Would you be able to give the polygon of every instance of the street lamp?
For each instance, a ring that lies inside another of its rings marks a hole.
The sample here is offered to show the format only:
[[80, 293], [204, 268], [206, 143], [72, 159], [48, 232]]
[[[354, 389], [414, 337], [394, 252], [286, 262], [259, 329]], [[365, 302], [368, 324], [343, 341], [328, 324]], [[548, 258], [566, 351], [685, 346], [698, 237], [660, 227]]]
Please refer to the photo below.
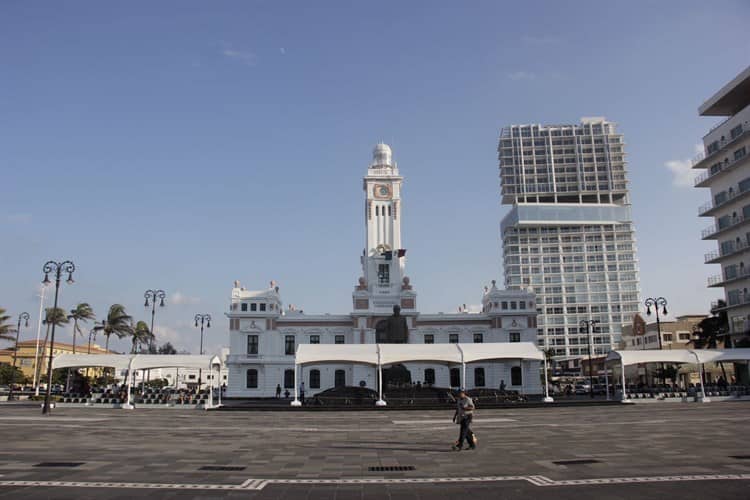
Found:
[[[203, 353], [203, 340], [204, 324], [205, 322], [206, 328], [210, 328], [210, 324], [211, 318], [210, 314], [196, 314], [194, 320], [195, 318], [195, 327], [200, 327], [201, 334], [200, 339], [200, 350], [199, 354], [202, 355]], [[199, 369], [198, 386], [199, 391], [201, 387], [201, 383], [202, 371], [203, 370]]]
[[30, 314], [26, 312], [22, 312], [18, 318], [16, 333], [15, 345], [13, 357], [13, 364], [11, 372], [10, 386], [8, 396], [8, 401], [12, 400], [15, 380], [16, 358], [17, 360], [18, 347], [21, 325], [23, 320], [27, 329], [29, 325], [28, 322], [30, 318]]
[[[662, 307], [662, 314], [667, 315], [668, 313], [666, 308], [667, 300], [663, 297], [654, 298], [650, 297], [644, 300], [644, 304], [647, 308], [645, 313], [650, 316], [652, 307], [654, 308], [656, 316], [657, 330], [659, 350], [662, 350], [662, 337], [660, 327], [660, 319], [659, 308]], [[664, 383], [664, 363], [661, 363], [662, 380]]]
[[[42, 269], [45, 275], [43, 282], [46, 285], [50, 284], [49, 274], [54, 272], [55, 278], [55, 295], [53, 311], [56, 311], [58, 307], [58, 299], [61, 276], [64, 272], [68, 274], [66, 282], [70, 285], [74, 283], [72, 275], [75, 270], [75, 264], [71, 261], [67, 260], [62, 262], [49, 261], [45, 263]], [[52, 383], [52, 365], [54, 349], [54, 345], [56, 321], [53, 321], [50, 340], [50, 354], [48, 363], [47, 380], [47, 385], [42, 414], [50, 414], [50, 406]]]
[[586, 329], [588, 344], [588, 362], [589, 366], [590, 386], [590, 397], [593, 398], [594, 397], [593, 386], [593, 380], [592, 357], [592, 334], [596, 324], [601, 322], [598, 320], [581, 320], [580, 325], [581, 329], [585, 328]]
[[166, 297], [166, 293], [160, 289], [152, 290], [154, 289], [148, 289], [144, 295], [145, 299], [144, 307], [152, 306], [151, 323], [151, 336], [149, 348], [149, 351], [152, 352], [154, 348], [154, 323], [155, 311], [157, 299], [160, 301], [160, 308], [165, 306], [164, 300]]

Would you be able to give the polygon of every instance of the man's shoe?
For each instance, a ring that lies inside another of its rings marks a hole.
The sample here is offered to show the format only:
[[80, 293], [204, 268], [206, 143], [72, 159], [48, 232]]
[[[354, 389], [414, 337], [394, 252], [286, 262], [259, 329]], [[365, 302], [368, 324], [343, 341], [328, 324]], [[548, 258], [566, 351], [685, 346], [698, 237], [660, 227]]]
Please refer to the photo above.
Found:
[[475, 450], [476, 448], [476, 446], [470, 446], [469, 445], [468, 450]]

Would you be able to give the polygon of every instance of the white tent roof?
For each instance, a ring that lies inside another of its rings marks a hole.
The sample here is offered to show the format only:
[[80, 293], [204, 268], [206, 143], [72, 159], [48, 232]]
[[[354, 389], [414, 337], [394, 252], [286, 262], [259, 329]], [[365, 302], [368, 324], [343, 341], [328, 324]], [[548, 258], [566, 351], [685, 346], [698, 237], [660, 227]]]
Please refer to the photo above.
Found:
[[124, 370], [129, 369], [133, 370], [153, 368], [177, 367], [182, 368], [208, 369], [212, 366], [221, 365], [221, 361], [218, 356], [204, 355], [160, 355], [126, 354], [117, 355], [101, 354], [62, 354], [53, 357], [53, 369], [62, 368], [95, 367], [111, 367], [117, 370]]
[[64, 368], [93, 367], [109, 367], [118, 370], [123, 370], [128, 369], [132, 355], [110, 354], [61, 354], [53, 357], [52, 365], [53, 369]]
[[621, 360], [624, 365], [629, 365], [643, 363], [665, 362], [670, 363], [690, 363], [694, 364], [699, 363], [741, 361], [746, 361], [750, 360], [750, 348], [742, 348], [744, 349], [704, 350], [690, 350], [686, 349], [672, 350], [621, 350], [611, 351], [605, 361]]
[[493, 359], [525, 359], [542, 360], [544, 355], [532, 342], [520, 343], [428, 344], [300, 344], [297, 348], [295, 363], [300, 364], [334, 362], [351, 362], [375, 365], [379, 364], [386, 365], [407, 362], [429, 361], [460, 364]]
[[463, 353], [464, 361], [468, 363], [473, 362], [496, 359], [521, 359], [544, 360], [544, 353], [533, 342], [510, 342], [508, 343], [481, 343], [459, 344]]

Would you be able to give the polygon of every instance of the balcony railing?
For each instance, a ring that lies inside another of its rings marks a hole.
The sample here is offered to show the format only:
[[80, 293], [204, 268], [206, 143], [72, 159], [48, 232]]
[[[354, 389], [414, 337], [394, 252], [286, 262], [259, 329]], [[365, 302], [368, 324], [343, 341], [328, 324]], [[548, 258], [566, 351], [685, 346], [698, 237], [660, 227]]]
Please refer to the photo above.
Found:
[[736, 191], [733, 190], [727, 193], [726, 198], [719, 203], [715, 203], [710, 201], [701, 206], [698, 211], [700, 216], [707, 215], [708, 212], [714, 209], [719, 208], [725, 205], [744, 194], [750, 192], [750, 188], [741, 189], [738, 185]]
[[733, 243], [729, 249], [725, 251], [721, 251], [721, 250], [709, 252], [704, 255], [705, 263], [715, 263], [711, 261], [713, 261], [725, 257], [731, 256], [745, 251], [750, 249], [750, 243], [741, 240], [739, 243]]
[[730, 170], [737, 165], [747, 159], [750, 155], [746, 154], [736, 159], [729, 160], [725, 163], [721, 163], [718, 168], [715, 172], [711, 172], [711, 170], [708, 170], [694, 179], [694, 187], [705, 187], [700, 185], [708, 179]]
[[732, 277], [725, 277], [722, 275], [715, 275], [708, 278], [707, 281], [708, 287], [715, 287], [722, 286], [727, 283], [750, 277], [750, 271], [743, 270]]
[[[699, 153], [693, 158], [692, 163], [693, 168], [705, 168], [705, 166], [698, 166], [699, 164], [716, 156], [727, 146], [750, 132], [750, 127], [746, 128], [743, 128], [742, 132], [733, 137], [718, 142], [718, 148], [709, 154]], [[716, 127], [717, 128], [728, 120], [726, 120]]]
[[741, 215], [732, 219], [730, 223], [723, 227], [719, 227], [715, 225], [712, 225], [704, 229], [701, 234], [702, 239], [709, 239], [714, 237], [719, 234], [736, 226], [745, 221], [745, 217]]

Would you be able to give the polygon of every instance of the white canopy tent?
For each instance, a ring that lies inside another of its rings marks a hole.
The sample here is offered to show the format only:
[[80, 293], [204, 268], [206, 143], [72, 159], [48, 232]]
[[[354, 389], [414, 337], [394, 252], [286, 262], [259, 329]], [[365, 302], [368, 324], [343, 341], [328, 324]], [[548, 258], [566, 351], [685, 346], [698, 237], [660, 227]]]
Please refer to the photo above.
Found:
[[[218, 368], [219, 374], [222, 366], [221, 360], [218, 356], [206, 355], [161, 355], [139, 354], [106, 355], [92, 354], [61, 354], [53, 358], [52, 369], [63, 368], [100, 367], [107, 367], [122, 371], [127, 369], [129, 375], [136, 370], [160, 368], [173, 368], [202, 369], [207, 368], [213, 375], [213, 370]], [[132, 377], [128, 375], [127, 380], [127, 401], [122, 408], [133, 409], [131, 397], [131, 387]], [[213, 406], [213, 381], [209, 386], [209, 406]], [[216, 377], [212, 376], [212, 380], [216, 380]]]
[[334, 363], [338, 362], [366, 364], [376, 366], [378, 371], [378, 406], [385, 406], [386, 402], [382, 398], [382, 366], [408, 362], [438, 362], [462, 365], [461, 386], [465, 386], [466, 374], [466, 363], [491, 360], [511, 359], [528, 360], [545, 360], [545, 401], [552, 401], [548, 394], [546, 360], [543, 353], [535, 344], [528, 342], [517, 343], [437, 344], [358, 344], [354, 345], [328, 344], [299, 344], [295, 358], [294, 381], [294, 399], [291, 406], [301, 406], [298, 396], [298, 367], [305, 364], [320, 363]]
[[750, 348], [741, 348], [737, 349], [709, 349], [649, 350], [620, 350], [610, 351], [604, 363], [620, 360], [621, 368], [621, 377], [623, 390], [622, 397], [623, 402], [628, 400], [625, 387], [625, 366], [644, 363], [663, 363], [698, 364], [702, 398], [705, 403], [710, 401], [705, 395], [702, 364], [709, 362], [750, 362]]

